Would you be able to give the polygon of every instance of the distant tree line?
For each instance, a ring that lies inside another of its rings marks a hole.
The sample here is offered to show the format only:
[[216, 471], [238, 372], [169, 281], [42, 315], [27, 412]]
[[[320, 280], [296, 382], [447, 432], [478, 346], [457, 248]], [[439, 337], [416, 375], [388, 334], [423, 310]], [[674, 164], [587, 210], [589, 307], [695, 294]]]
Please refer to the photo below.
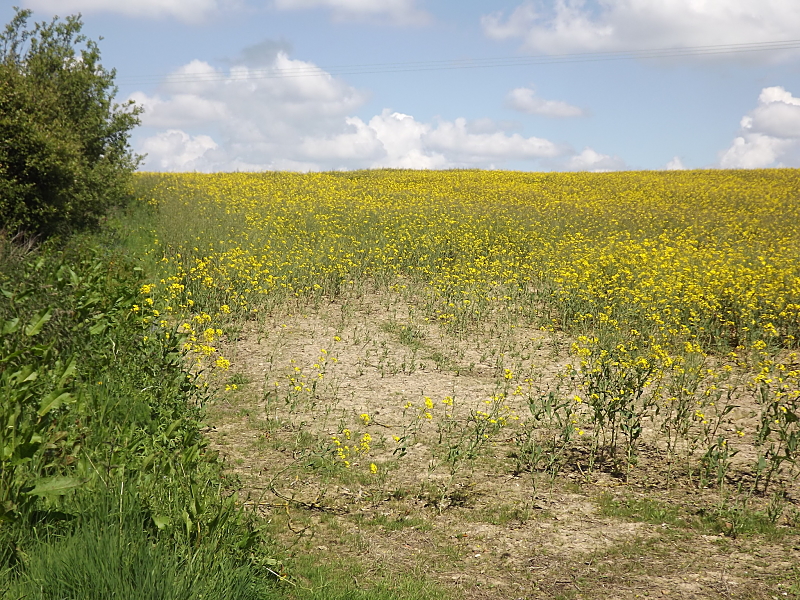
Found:
[[124, 200], [129, 193], [131, 178], [140, 158], [132, 152], [128, 142], [130, 132], [139, 122], [141, 108], [131, 103], [115, 104], [115, 70], [102, 67], [98, 45], [81, 33], [82, 23], [80, 15], [28, 25], [32, 12], [15, 8], [15, 15], [0, 35], [0, 231], [11, 236], [19, 232], [43, 237], [96, 225], [108, 208]]

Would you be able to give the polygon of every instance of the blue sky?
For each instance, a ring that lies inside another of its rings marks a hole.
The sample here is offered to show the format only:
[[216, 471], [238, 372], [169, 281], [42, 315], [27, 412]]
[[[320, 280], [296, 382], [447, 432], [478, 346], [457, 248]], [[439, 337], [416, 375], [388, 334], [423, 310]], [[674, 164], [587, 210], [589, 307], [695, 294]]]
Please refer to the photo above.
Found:
[[[800, 40], [800, 3], [795, 0], [459, 0], [19, 0], [39, 20], [82, 12], [86, 34], [100, 41], [104, 65], [117, 68], [120, 101], [131, 97], [144, 107], [143, 123], [131, 140], [136, 151], [148, 154], [143, 168], [151, 170], [200, 171], [284, 169], [313, 170], [389, 167], [432, 168], [472, 167], [529, 170], [588, 170], [800, 166], [800, 41], [791, 49], [701, 55], [700, 47], [770, 43]], [[482, 66], [475, 68], [438, 68], [439, 62], [468, 60]], [[6, 5], [0, 13], [6, 23], [14, 12]], [[635, 58], [654, 49], [658, 59]], [[617, 53], [615, 60], [597, 60], [605, 53]], [[558, 57], [570, 54], [581, 60], [565, 62]], [[520, 65], [521, 57], [537, 58]]]

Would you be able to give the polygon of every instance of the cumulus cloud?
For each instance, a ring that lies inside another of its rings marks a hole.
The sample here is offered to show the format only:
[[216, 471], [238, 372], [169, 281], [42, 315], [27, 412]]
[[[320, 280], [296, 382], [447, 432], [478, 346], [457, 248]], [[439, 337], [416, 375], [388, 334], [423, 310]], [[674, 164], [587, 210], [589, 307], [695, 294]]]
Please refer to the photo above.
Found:
[[521, 87], [511, 90], [506, 97], [506, 104], [511, 108], [518, 111], [526, 113], [558, 118], [580, 117], [584, 114], [583, 110], [578, 107], [574, 106], [562, 101], [554, 100], [547, 100], [537, 97], [534, 89]]
[[682, 161], [680, 157], [676, 156], [666, 163], [665, 170], [686, 170], [686, 168]]
[[[622, 167], [621, 161], [586, 148], [579, 156], [566, 145], [519, 133], [520, 124], [489, 119], [437, 119], [427, 122], [388, 108], [369, 118], [354, 116], [366, 101], [366, 95], [311, 63], [292, 59], [280, 44], [259, 44], [260, 52], [245, 51], [230, 67], [219, 68], [195, 59], [168, 76], [155, 93], [137, 92], [129, 96], [145, 109], [136, 150], [147, 154], [144, 167], [152, 170], [197, 171], [264, 170], [319, 170], [386, 167], [429, 169], [464, 167], [486, 168], [521, 162], [535, 168], [613, 169]], [[243, 64], [257, 57], [258, 68]], [[300, 71], [308, 75], [302, 77], [294, 76]]]
[[154, 18], [172, 17], [189, 22], [196, 22], [202, 20], [210, 14], [233, 3], [231, 0], [25, 0], [24, 5], [29, 8], [39, 11], [61, 14], [104, 12], [111, 12], [131, 17]]
[[210, 137], [205, 135], [191, 136], [180, 130], [170, 129], [146, 139], [141, 146], [141, 151], [155, 157], [148, 162], [151, 169], [164, 171], [177, 170], [204, 170], [208, 159], [207, 154], [217, 150], [218, 146]]
[[[243, 64], [234, 65], [225, 70], [214, 67], [204, 61], [194, 60], [171, 74], [154, 94], [136, 92], [130, 97], [146, 110], [141, 120], [144, 127], [153, 130], [178, 130], [190, 136], [199, 133], [210, 137], [219, 147], [204, 160], [194, 159], [187, 161], [185, 168], [199, 170], [273, 168], [288, 164], [309, 168], [299, 140], [312, 131], [343, 132], [347, 127], [346, 117], [365, 102], [365, 95], [310, 63], [291, 59], [283, 50], [276, 50], [270, 64], [254, 69]], [[157, 148], [150, 148], [146, 164], [148, 168], [162, 163]], [[164, 168], [180, 170], [182, 166], [170, 161]], [[281, 75], [294, 74], [301, 71], [307, 75], [302, 77]]]
[[800, 167], [800, 100], [782, 87], [777, 86], [765, 88], [761, 91], [756, 108], [741, 119], [739, 134], [729, 147], [720, 154], [719, 166], [725, 168], [761, 168], [783, 166]]
[[481, 20], [484, 34], [496, 40], [522, 39], [524, 48], [530, 51], [550, 53], [635, 50], [639, 49], [705, 46], [795, 39], [800, 28], [800, 3], [793, 0], [722, 0], [709, 1], [687, 0], [606, 0], [596, 3], [582, 0], [525, 1], [509, 13], [502, 11], [484, 15]]
[[433, 169], [454, 166], [445, 156], [427, 147], [425, 140], [431, 130], [431, 125], [419, 122], [409, 115], [384, 109], [381, 114], [370, 118], [369, 126], [381, 143], [384, 149], [384, 156], [373, 163], [372, 167], [389, 167], [419, 169]]
[[603, 172], [620, 170], [624, 169], [626, 165], [622, 159], [618, 157], [599, 153], [592, 149], [587, 147], [581, 153], [569, 158], [566, 165], [569, 170], [579, 171]]
[[274, 7], [280, 10], [293, 10], [315, 8], [326, 8], [331, 10], [335, 20], [384, 20], [399, 25], [418, 25], [428, 23], [431, 18], [429, 14], [416, 5], [416, 0], [274, 0]]
[[461, 164], [480, 164], [488, 159], [503, 160], [517, 160], [553, 158], [564, 153], [564, 149], [545, 139], [534, 137], [524, 137], [517, 133], [510, 135], [503, 132], [487, 133], [469, 133], [466, 119], [459, 118], [452, 122], [442, 121], [424, 137], [424, 141], [429, 148], [442, 153]]

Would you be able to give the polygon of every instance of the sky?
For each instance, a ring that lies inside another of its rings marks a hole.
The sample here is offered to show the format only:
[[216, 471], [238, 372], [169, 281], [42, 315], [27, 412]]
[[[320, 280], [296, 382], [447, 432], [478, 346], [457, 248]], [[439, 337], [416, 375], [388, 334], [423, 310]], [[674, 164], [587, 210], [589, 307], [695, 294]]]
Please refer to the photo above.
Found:
[[[118, 101], [133, 100], [145, 110], [130, 140], [135, 151], [145, 156], [141, 169], [155, 171], [338, 170], [387, 167], [428, 169], [471, 168], [535, 171], [596, 171], [646, 169], [800, 167], [800, 3], [796, 0], [18, 0], [14, 3], [33, 10], [35, 21], [81, 13], [86, 35], [99, 41], [104, 66], [117, 69]], [[7, 23], [14, 14], [11, 1], [3, 0], [0, 16]]]

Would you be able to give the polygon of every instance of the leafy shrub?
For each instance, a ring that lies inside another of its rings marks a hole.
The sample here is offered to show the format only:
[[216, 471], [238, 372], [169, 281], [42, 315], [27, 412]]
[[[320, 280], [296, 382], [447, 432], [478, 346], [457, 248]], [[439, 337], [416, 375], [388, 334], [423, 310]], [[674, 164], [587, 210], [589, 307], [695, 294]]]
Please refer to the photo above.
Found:
[[96, 224], [110, 205], [122, 201], [129, 192], [129, 178], [139, 162], [128, 146], [128, 133], [138, 122], [139, 108], [130, 103], [121, 106], [113, 103], [115, 70], [104, 69], [97, 44], [81, 34], [82, 23], [78, 17], [27, 26], [31, 11], [18, 10], [0, 37], [0, 228], [11, 232], [24, 231], [47, 236], [62, 230], [72, 230]]

